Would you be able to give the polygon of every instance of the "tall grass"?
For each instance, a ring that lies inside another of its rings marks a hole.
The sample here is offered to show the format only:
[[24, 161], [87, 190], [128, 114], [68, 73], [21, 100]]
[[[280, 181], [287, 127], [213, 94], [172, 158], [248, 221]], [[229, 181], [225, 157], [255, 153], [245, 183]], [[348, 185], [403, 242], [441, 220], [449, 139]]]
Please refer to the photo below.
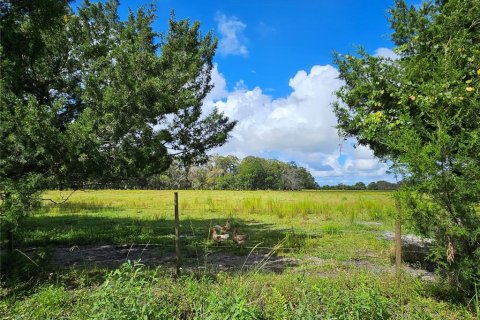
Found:
[[[0, 307], [4, 318], [49, 319], [373, 319], [404, 318], [407, 314], [409, 319], [474, 319], [473, 314], [465, 307], [428, 298], [428, 291], [419, 283], [411, 279], [402, 283], [399, 289], [393, 275], [385, 274], [381, 277], [361, 271], [341, 272], [335, 278], [318, 275], [249, 273], [234, 275], [220, 274], [214, 277], [206, 275], [201, 276], [185, 275], [176, 281], [162, 269], [146, 269], [142, 265], [129, 263], [116, 270], [109, 273], [104, 281], [95, 286], [72, 288], [68, 290], [60, 284], [49, 284], [38, 288], [33, 294], [19, 299], [0, 302]], [[397, 294], [398, 289], [407, 295], [409, 299], [403, 299]]]
[[[280, 218], [291, 217], [303, 217], [313, 215], [322, 216], [325, 220], [342, 219], [349, 221], [363, 220], [372, 220], [381, 221], [388, 220], [392, 215], [394, 211], [393, 203], [388, 192], [350, 192], [346, 198], [346, 192], [333, 191], [303, 192], [284, 192], [262, 191], [247, 192], [227, 191], [190, 191], [180, 191], [180, 209], [186, 211], [192, 210], [218, 212], [234, 212], [240, 214], [264, 214], [276, 216]], [[146, 218], [150, 217], [153, 211], [167, 212], [173, 208], [173, 200], [172, 191], [109, 190], [76, 192], [68, 202], [61, 206], [45, 203], [46, 211], [50, 215], [70, 213], [83, 214], [106, 212], [124, 213], [128, 215], [137, 210], [140, 216]], [[46, 198], [59, 198], [59, 192], [52, 191], [45, 194]]]
[[[198, 247], [211, 246], [203, 236], [208, 233], [208, 228], [217, 224], [222, 225], [228, 219], [243, 232], [250, 236], [249, 245], [253, 246], [261, 242], [266, 246], [274, 246], [293, 229], [298, 242], [305, 245], [297, 251], [307, 254], [306, 243], [312, 248], [321, 248], [327, 257], [357, 258], [359, 252], [374, 252], [380, 250], [383, 259], [384, 242], [373, 236], [364, 235], [362, 231], [371, 231], [392, 230], [393, 224], [392, 220], [393, 204], [389, 193], [375, 192], [311, 191], [307, 192], [263, 191], [240, 192], [232, 191], [179, 191], [180, 220], [182, 232], [190, 234], [201, 234], [202, 238], [191, 236], [183, 240], [184, 249], [188, 251]], [[77, 192], [70, 197], [69, 201], [61, 205], [54, 205], [46, 201], [43, 208], [37, 215], [29, 218], [19, 232], [20, 246], [52, 245], [114, 244], [148, 243], [168, 247], [173, 245], [173, 191], [102, 190], [98, 191]], [[59, 191], [49, 191], [44, 198], [60, 198]], [[380, 222], [375, 225], [362, 222]]]
[[[223, 191], [179, 191], [180, 215], [184, 261], [199, 265], [203, 255], [219, 252], [246, 256], [250, 249], [243, 250], [231, 242], [218, 246], [207, 238], [208, 228], [216, 224], [223, 224], [227, 218], [249, 236], [249, 246], [269, 248], [301, 263], [278, 274], [271, 273], [264, 263], [257, 268], [243, 273], [186, 273], [175, 282], [166, 268], [149, 269], [140, 264], [130, 263], [108, 273], [85, 265], [83, 270], [54, 270], [38, 277], [30, 270], [22, 271], [31, 287], [27, 290], [0, 287], [0, 318], [39, 319], [371, 319], [402, 318], [406, 315], [412, 319], [473, 319], [475, 310], [469, 310], [467, 306], [440, 300], [421, 282], [408, 276], [399, 286], [393, 274], [382, 271], [371, 272], [351, 265], [352, 261], [371, 259], [373, 266], [389, 265], [389, 243], [379, 238], [379, 232], [393, 229], [394, 204], [388, 192], [352, 192], [336, 191], [290, 192], [257, 191], [247, 192]], [[22, 246], [53, 246], [60, 245], [152, 243], [160, 250], [168, 250], [173, 244], [173, 191], [102, 190], [75, 193], [66, 204], [58, 206], [47, 202], [39, 213], [27, 219], [19, 234], [23, 239]], [[48, 247], [44, 255], [33, 260], [40, 265], [49, 256]], [[45, 198], [60, 198], [59, 192], [49, 191]], [[470, 308], [478, 308], [478, 294]]]

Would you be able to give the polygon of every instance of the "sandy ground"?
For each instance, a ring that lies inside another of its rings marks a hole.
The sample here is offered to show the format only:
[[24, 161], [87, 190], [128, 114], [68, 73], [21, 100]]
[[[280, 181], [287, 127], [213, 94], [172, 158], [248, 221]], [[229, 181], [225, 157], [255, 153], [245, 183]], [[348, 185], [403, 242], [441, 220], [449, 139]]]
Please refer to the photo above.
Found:
[[[192, 254], [182, 257], [182, 269], [212, 273], [223, 271], [269, 270], [278, 273], [287, 270], [320, 274], [327, 277], [333, 277], [340, 269], [363, 268], [375, 273], [395, 272], [393, 265], [380, 265], [368, 260], [349, 260], [335, 263], [336, 267], [331, 268], [332, 260], [326, 260], [316, 257], [306, 257], [299, 259], [283, 256], [270, 252], [259, 250], [250, 253], [247, 251], [242, 255], [229, 252], [216, 252], [205, 254]], [[100, 267], [115, 268], [129, 260], [138, 261], [149, 266], [175, 267], [176, 257], [174, 252], [163, 252], [160, 248], [150, 245], [101, 245], [97, 246], [89, 245], [87, 246], [75, 246], [71, 247], [63, 246], [50, 248], [50, 262], [53, 267], [68, 268]], [[433, 281], [434, 273], [422, 269], [405, 266], [404, 270], [410, 274], [427, 281]], [[29, 248], [23, 252], [30, 256], [34, 255], [38, 248]], [[322, 270], [321, 266], [330, 266], [324, 271], [315, 271]]]

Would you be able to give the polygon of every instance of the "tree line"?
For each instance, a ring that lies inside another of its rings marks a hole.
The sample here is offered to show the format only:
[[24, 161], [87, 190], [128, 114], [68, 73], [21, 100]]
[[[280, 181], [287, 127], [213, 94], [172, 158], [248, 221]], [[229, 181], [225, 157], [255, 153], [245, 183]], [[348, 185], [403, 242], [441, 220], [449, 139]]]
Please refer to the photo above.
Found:
[[[324, 185], [320, 186], [312, 175], [306, 168], [299, 166], [294, 161], [284, 162], [273, 159], [266, 159], [259, 157], [249, 156], [242, 159], [231, 155], [212, 155], [205, 164], [187, 165], [177, 160], [173, 161], [170, 167], [164, 172], [142, 179], [119, 180], [113, 182], [91, 181], [85, 185], [85, 188], [96, 189], [138, 189], [161, 190], [183, 189], [206, 190], [328, 190], [397, 190], [401, 183], [393, 183], [382, 180], [368, 183], [360, 182], [351, 185], [342, 183], [335, 185]], [[51, 185], [51, 189], [56, 189], [59, 185]]]
[[[336, 185], [324, 185], [320, 186], [310, 172], [305, 168], [297, 165], [294, 161], [284, 162], [279, 160], [250, 156], [241, 159], [231, 155], [212, 155], [205, 163], [187, 165], [175, 159], [166, 171], [149, 177], [114, 181], [91, 180], [86, 182], [81, 188], [90, 189], [137, 189], [160, 190], [184, 189], [203, 190], [326, 190], [397, 190], [402, 183], [393, 183], [381, 180], [368, 183], [358, 182], [351, 184], [340, 183]], [[59, 189], [59, 184], [50, 184], [50, 189]]]
[[341, 183], [336, 185], [328, 185], [320, 186], [319, 189], [324, 190], [385, 190], [383, 191], [392, 190], [397, 190], [400, 186], [401, 183], [392, 183], [384, 180], [380, 180], [375, 182], [371, 182], [367, 185], [363, 182], [358, 182], [352, 185], [345, 184]]
[[[143, 179], [120, 180], [115, 182], [104, 183], [100, 181], [91, 181], [86, 187], [93, 188], [138, 189], [190, 189], [213, 190], [289, 190], [318, 189], [319, 187], [311, 173], [305, 168], [297, 165], [294, 161], [286, 163], [278, 160], [249, 156], [242, 159], [231, 155], [224, 156], [220, 155], [212, 155], [205, 163], [187, 165], [175, 159], [166, 171]], [[58, 187], [52, 184], [52, 188]]]

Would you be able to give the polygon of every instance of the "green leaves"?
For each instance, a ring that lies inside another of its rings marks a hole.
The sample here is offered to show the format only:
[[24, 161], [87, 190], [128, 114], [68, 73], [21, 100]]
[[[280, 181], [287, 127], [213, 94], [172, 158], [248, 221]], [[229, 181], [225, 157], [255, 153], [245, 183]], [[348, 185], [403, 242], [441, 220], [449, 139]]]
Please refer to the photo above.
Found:
[[[480, 7], [478, 1], [452, 1], [423, 4], [419, 9], [407, 6], [404, 1], [399, 0], [391, 11], [391, 23], [394, 30], [392, 37], [397, 45], [396, 51], [402, 57], [395, 61], [369, 56], [361, 49], [356, 57], [336, 55], [335, 59], [345, 84], [337, 93], [340, 101], [334, 106], [340, 132], [348, 136], [356, 137], [360, 144], [368, 145], [378, 157], [392, 161], [397, 172], [405, 178], [403, 186], [408, 192], [410, 199], [405, 200], [408, 217], [420, 233], [436, 236], [436, 255], [438, 262], [457, 274], [454, 280], [468, 290], [472, 289], [472, 283], [480, 280], [480, 274], [469, 267], [476, 258], [474, 253], [480, 245], [479, 233], [480, 217], [476, 208], [480, 202], [480, 146], [478, 139], [480, 131], [480, 96], [476, 87], [480, 78], [475, 73], [480, 63], [480, 26], [478, 22]], [[456, 254], [453, 263], [447, 263], [447, 249], [452, 244]]]
[[[109, 1], [105, 4], [85, 2], [75, 15], [65, 4], [56, 11], [41, 6], [13, 4], [4, 8], [2, 47], [2, 66], [15, 65], [23, 55], [31, 65], [19, 69], [11, 68], [3, 75], [3, 88], [11, 93], [11, 99], [17, 99], [12, 110], [24, 110], [24, 115], [16, 120], [4, 112], [5, 121], [24, 128], [25, 134], [45, 142], [45, 147], [38, 145], [32, 147], [45, 156], [31, 161], [45, 163], [46, 168], [55, 169], [57, 178], [68, 184], [95, 179], [120, 179], [146, 175], [165, 170], [171, 160], [167, 147], [182, 155], [184, 161], [193, 161], [204, 157], [206, 151], [224, 143], [235, 124], [217, 112], [204, 116], [201, 109], [203, 99], [211, 89], [210, 76], [216, 43], [211, 34], [201, 36], [199, 23], [190, 24], [188, 20], [175, 21], [173, 15], [169, 23], [169, 30], [159, 43], [151, 26], [155, 19], [154, 11], [141, 9], [130, 15], [127, 21], [121, 21], [117, 15], [118, 1]], [[15, 34], [21, 33], [26, 44], [34, 35], [37, 48], [29, 59], [22, 47], [16, 46]], [[27, 112], [22, 97], [26, 92], [39, 105]], [[32, 132], [36, 126], [30, 119], [42, 119], [41, 132]], [[24, 21], [28, 28], [20, 24], [18, 28], [6, 29], [15, 20]], [[25, 87], [24, 79], [35, 78], [31, 87]], [[36, 31], [30, 26], [38, 24], [43, 27]], [[61, 149], [57, 156], [49, 149]], [[4, 170], [5, 177], [14, 174]], [[37, 109], [47, 112], [40, 116]], [[6, 135], [16, 135], [12, 129]], [[25, 147], [19, 142], [19, 148]], [[39, 76], [38, 69], [44, 77]]]
[[[210, 75], [217, 42], [211, 34], [202, 36], [199, 22], [191, 24], [188, 20], [176, 21], [172, 15], [167, 33], [160, 36], [151, 28], [156, 18], [153, 7], [132, 12], [126, 21], [121, 21], [117, 12], [118, 1], [113, 0], [102, 3], [91, 3], [87, 1], [74, 14], [65, 1], [46, 0], [31, 2], [13, 2], [1, 7], [1, 43], [0, 50], [2, 71], [0, 117], [2, 125], [0, 129], [0, 193], [5, 194], [22, 179], [35, 175], [46, 182], [37, 185], [38, 190], [53, 186], [78, 188], [92, 183], [118, 181], [126, 179], [141, 179], [166, 170], [173, 158], [177, 157], [187, 164], [204, 161], [208, 150], [225, 143], [235, 123], [216, 111], [206, 115], [202, 113], [202, 101], [211, 89]], [[2, 204], [2, 213], [10, 210]]]

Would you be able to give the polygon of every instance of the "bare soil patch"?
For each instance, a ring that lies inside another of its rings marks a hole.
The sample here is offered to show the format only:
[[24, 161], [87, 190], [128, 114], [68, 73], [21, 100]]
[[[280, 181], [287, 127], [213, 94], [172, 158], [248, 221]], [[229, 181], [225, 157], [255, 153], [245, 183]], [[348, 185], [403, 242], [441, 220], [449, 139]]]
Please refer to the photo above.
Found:
[[[76, 246], [70, 247], [64, 246], [51, 248], [50, 255], [50, 262], [53, 267], [67, 268], [72, 267], [83, 268], [97, 267], [116, 268], [129, 260], [133, 261], [140, 260], [144, 265], [153, 266], [174, 267], [176, 259], [174, 252], [164, 252], [159, 247], [144, 245], [90, 245], [86, 246]], [[241, 271], [261, 269], [281, 273], [287, 269], [296, 270], [296, 267], [309, 266], [319, 266], [332, 264], [332, 260], [326, 260], [316, 257], [307, 257], [300, 259], [278, 255], [264, 250], [259, 250], [241, 255], [230, 252], [216, 252], [196, 255], [192, 254], [183, 257], [183, 268], [187, 270], [203, 270], [209, 273], [217, 273], [223, 271]], [[368, 260], [358, 259], [339, 262], [335, 262], [339, 269], [333, 269], [328, 272], [322, 272], [326, 276], [334, 276], [341, 269], [347, 269], [352, 267], [363, 268], [375, 273], [395, 272], [394, 266], [378, 264]], [[404, 271], [416, 277], [429, 281], [434, 280], [434, 273], [420, 268], [405, 266]], [[29, 248], [24, 252], [28, 255], [33, 255], [38, 248]]]
[[[61, 268], [76, 267], [100, 267], [115, 268], [128, 261], [140, 260], [143, 264], [151, 266], [159, 266], [174, 267], [176, 259], [174, 252], [163, 252], [159, 247], [144, 245], [105, 245], [95, 246], [89, 245], [87, 246], [75, 246], [69, 247], [65, 246], [52, 248], [50, 252], [52, 266]], [[264, 251], [259, 250], [248, 254], [240, 255], [229, 252], [218, 252], [195, 255], [191, 254], [183, 257], [183, 263], [184, 269], [205, 269], [210, 272], [244, 270], [259, 268], [269, 269], [275, 272], [282, 272], [285, 268], [297, 266], [300, 260], [292, 258], [280, 256]], [[36, 248], [31, 248], [26, 251], [27, 255], [35, 252]]]
[[149, 265], [170, 264], [175, 261], [174, 253], [162, 253], [155, 247], [132, 245], [103, 245], [97, 246], [90, 245], [86, 246], [56, 247], [51, 250], [51, 262], [54, 266], [63, 267], [84, 267], [93, 265], [103, 267], [116, 267], [130, 260], [141, 260], [144, 264]]

